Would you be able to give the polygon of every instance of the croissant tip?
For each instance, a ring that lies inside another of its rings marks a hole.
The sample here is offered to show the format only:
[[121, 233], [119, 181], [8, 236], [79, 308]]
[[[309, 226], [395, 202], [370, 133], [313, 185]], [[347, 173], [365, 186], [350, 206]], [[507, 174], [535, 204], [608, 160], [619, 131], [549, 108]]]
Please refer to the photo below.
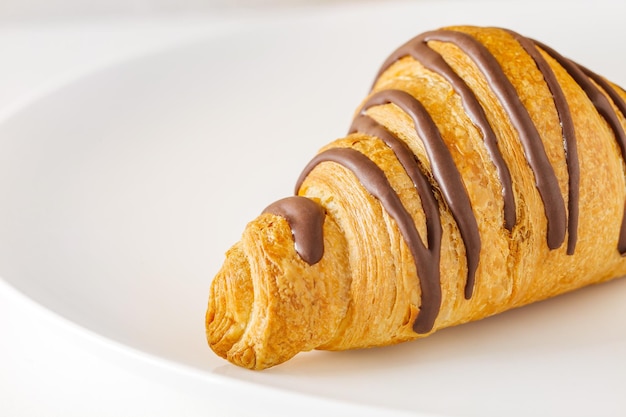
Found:
[[232, 353], [243, 336], [250, 317], [254, 297], [249, 268], [246, 257], [237, 244], [227, 252], [226, 259], [222, 268], [215, 277], [211, 285], [210, 296], [205, 318], [206, 337], [209, 345], [214, 352], [224, 358], [228, 358]]

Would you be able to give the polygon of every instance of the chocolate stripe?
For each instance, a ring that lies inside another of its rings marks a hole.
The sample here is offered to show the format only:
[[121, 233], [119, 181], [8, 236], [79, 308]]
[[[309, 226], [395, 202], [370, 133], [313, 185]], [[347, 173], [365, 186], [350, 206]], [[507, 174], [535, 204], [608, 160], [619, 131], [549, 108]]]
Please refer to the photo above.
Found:
[[[504, 209], [504, 227], [511, 231], [516, 222], [516, 209], [511, 176], [498, 145], [498, 139], [473, 91], [449, 65], [440, 54], [429, 47], [428, 42], [435, 41], [455, 44], [474, 62], [495, 94], [517, 132], [527, 161], [534, 175], [536, 187], [542, 199], [547, 223], [547, 244], [550, 249], [561, 247], [568, 233], [567, 254], [574, 254], [578, 236], [580, 171], [576, 134], [569, 105], [555, 74], [540, 49], [559, 63], [580, 86], [613, 131], [624, 161], [626, 161], [626, 135], [614, 106], [626, 116], [626, 102], [611, 84], [601, 77], [558, 54], [547, 46], [506, 30], [534, 61], [552, 95], [561, 126], [568, 176], [568, 205], [566, 210], [556, 175], [547, 156], [541, 137], [518, 93], [495, 57], [484, 45], [468, 34], [449, 30], [439, 30], [420, 35], [396, 50], [383, 65], [379, 75], [404, 56], [411, 56], [429, 70], [442, 76], [460, 97], [465, 111], [472, 122], [480, 131], [501, 183]], [[475, 285], [475, 274], [480, 258], [481, 242], [476, 219], [460, 173], [434, 122], [422, 104], [409, 93], [398, 90], [384, 90], [375, 93], [367, 100], [350, 128], [350, 133], [358, 132], [381, 140], [391, 149], [413, 183], [422, 203], [426, 221], [427, 247], [423, 242], [410, 215], [383, 172], [370, 158], [354, 149], [342, 148], [328, 150], [317, 155], [307, 166], [298, 180], [296, 193], [312, 169], [320, 163], [327, 161], [340, 164], [353, 172], [366, 190], [372, 194], [395, 220], [413, 256], [422, 293], [420, 312], [413, 326], [416, 333], [427, 333], [432, 329], [440, 309], [442, 298], [440, 270], [442, 229], [438, 203], [431, 185], [423, 172], [420, 162], [407, 145], [384, 126], [365, 114], [366, 109], [379, 105], [394, 104], [412, 118], [416, 133], [422, 141], [432, 168], [432, 174], [458, 227], [466, 249], [468, 272], [465, 289], [465, 298], [470, 299]], [[626, 255], [626, 201], [617, 250]]]
[[[428, 281], [427, 288], [440, 288], [440, 265], [442, 230], [438, 205], [431, 186], [419, 166], [417, 159], [408, 146], [383, 126], [367, 115], [360, 114], [355, 118], [350, 129], [350, 133], [356, 132], [381, 139], [395, 154], [407, 174], [412, 181], [420, 198], [426, 219], [428, 250], [421, 245], [411, 249], [411, 252], [424, 251], [418, 258], [414, 258], [415, 265], [419, 276], [419, 284], [422, 289], [422, 298], [425, 293], [421, 281]], [[428, 317], [424, 319], [418, 319], [414, 324], [414, 330], [418, 333], [426, 333], [431, 330], [435, 317]], [[440, 307], [436, 311], [424, 313], [420, 310], [420, 315], [437, 314]], [[420, 259], [429, 259], [426, 263], [418, 261]]]
[[432, 269], [437, 268], [436, 276], [439, 277], [438, 268], [439, 256], [434, 257], [423, 244], [412, 218], [391, 186], [383, 171], [372, 161], [368, 157], [356, 150], [348, 148], [335, 148], [320, 153], [306, 166], [298, 180], [296, 188], [298, 190], [312, 169], [322, 162], [335, 162], [352, 171], [367, 191], [373, 196], [380, 201], [385, 210], [394, 218], [402, 235], [413, 256], [418, 275], [422, 279], [420, 283], [422, 292], [420, 312], [412, 328], [418, 333], [428, 333], [432, 328], [441, 306], [441, 286], [438, 278], [436, 283], [423, 277], [433, 277], [436, 273]]
[[565, 239], [566, 221], [565, 204], [561, 195], [556, 176], [549, 162], [539, 134], [534, 124], [515, 89], [504, 73], [498, 62], [485, 46], [468, 34], [447, 30], [440, 30], [425, 33], [409, 42], [423, 42], [436, 41], [452, 43], [458, 47], [471, 58], [485, 77], [506, 111], [513, 125], [518, 133], [528, 162], [534, 173], [536, 186], [543, 200], [545, 214], [548, 221], [547, 240], [548, 246], [552, 249], [559, 248]]
[[504, 225], [510, 232], [516, 223], [515, 203], [510, 172], [498, 147], [496, 135], [487, 119], [484, 111], [473, 92], [463, 80], [456, 74], [439, 53], [428, 47], [424, 35], [420, 35], [399, 48], [387, 59], [380, 70], [379, 75], [387, 69], [391, 64], [405, 56], [411, 56], [429, 70], [438, 74], [446, 79], [461, 99], [465, 110], [469, 118], [481, 131], [486, 148], [498, 174], [501, 183], [504, 206]]
[[569, 106], [562, 89], [554, 73], [548, 63], [532, 41], [512, 31], [506, 30], [514, 38], [534, 60], [544, 79], [552, 95], [561, 126], [568, 173], [568, 236], [567, 255], [573, 255], [577, 241], [578, 229], [579, 207], [579, 192], [580, 172], [577, 145], [576, 134]]
[[[615, 138], [620, 148], [622, 159], [626, 161], [626, 134], [623, 129], [618, 116], [608, 99], [591, 80], [592, 79], [605, 90], [623, 114], [626, 109], [622, 100], [614, 90], [605, 80], [594, 73], [585, 69], [574, 62], [564, 57], [551, 48], [539, 42], [535, 41], [533, 42], [559, 63], [580, 86], [591, 101], [600, 115], [604, 118], [614, 133]], [[622, 255], [626, 255], [626, 202], [618, 243], [618, 250]]]
[[276, 201], [264, 209], [263, 213], [269, 213], [280, 216], [286, 219], [292, 231], [296, 251], [304, 261], [311, 265], [318, 263], [322, 258], [324, 251], [323, 226], [325, 218], [325, 211], [319, 204], [305, 197], [293, 196]]
[[465, 298], [470, 299], [473, 291], [476, 271], [480, 257], [481, 243], [477, 222], [473, 212], [469, 198], [460, 174], [449, 151], [444, 142], [437, 127], [427, 111], [420, 102], [408, 93], [400, 90], [383, 90], [372, 95], [363, 105], [362, 112], [373, 106], [390, 103], [394, 104], [407, 113], [412, 119], [417, 133], [424, 144], [426, 152], [431, 163], [433, 175], [436, 180], [457, 224], [466, 249], [467, 265], [467, 277], [465, 289]]
[[[393, 151], [409, 177], [412, 181], [420, 198], [426, 219], [427, 236], [428, 246], [431, 251], [440, 249], [442, 229], [439, 212], [439, 207], [430, 184], [420, 168], [417, 158], [406, 144], [383, 126], [367, 115], [359, 114], [354, 120], [351, 126], [349, 133], [353, 133], [358, 132], [370, 136], [379, 138]], [[436, 268], [437, 272], [440, 268]]]
[[[608, 95], [622, 114], [623, 117], [626, 116], [626, 103], [622, 97], [617, 92], [613, 86], [602, 77], [582, 66], [578, 65], [588, 77], [595, 81]], [[623, 257], [626, 253], [626, 201], [625, 206], [618, 243], [618, 250]], [[622, 158], [626, 161], [625, 149], [626, 149], [623, 129], [621, 129], [621, 137], [616, 132], [616, 136], [622, 152]]]

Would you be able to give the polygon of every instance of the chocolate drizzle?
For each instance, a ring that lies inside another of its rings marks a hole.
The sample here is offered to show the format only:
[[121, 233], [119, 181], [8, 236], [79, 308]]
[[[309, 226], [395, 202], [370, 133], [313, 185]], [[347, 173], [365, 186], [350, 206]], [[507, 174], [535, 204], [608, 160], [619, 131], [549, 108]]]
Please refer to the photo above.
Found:
[[[600, 86], [609, 96], [615, 105], [623, 115], [626, 115], [626, 103], [622, 97], [616, 92], [615, 88], [603, 78], [587, 69], [581, 66], [579, 66], [585, 74]], [[626, 161], [626, 139], [621, 124], [614, 125], [611, 123], [616, 138], [622, 154], [622, 158]], [[618, 244], [618, 250], [622, 256], [626, 255], [626, 201], [623, 215]]]
[[411, 56], [418, 61], [426, 68], [438, 74], [446, 79], [461, 98], [464, 107], [470, 119], [479, 129], [483, 135], [486, 147], [498, 173], [501, 182], [504, 205], [504, 219], [506, 228], [511, 231], [516, 222], [515, 202], [510, 173], [497, 144], [497, 138], [487, 119], [484, 111], [473, 92], [461, 78], [457, 75], [440, 54], [427, 46], [426, 39], [428, 33], [415, 38], [398, 49], [384, 63], [378, 75], [380, 76], [390, 65], [405, 56]]
[[[382, 66], [379, 76], [400, 59], [409, 55], [429, 70], [443, 77], [458, 95], [468, 117], [481, 133], [488, 154], [495, 168], [502, 187], [504, 229], [512, 231], [517, 223], [516, 204], [510, 172], [498, 144], [498, 138], [488, 120], [484, 109], [473, 91], [440, 54], [428, 45], [432, 41], [454, 44], [471, 59], [482, 74], [508, 116], [517, 134], [529, 166], [534, 174], [536, 188], [542, 200], [547, 221], [546, 242], [551, 250], [562, 247], [567, 232], [567, 255], [574, 254], [577, 241], [579, 214], [579, 188], [580, 176], [576, 134], [569, 106], [555, 74], [542, 51], [560, 64], [579, 85], [614, 132], [622, 157], [626, 162], [626, 136], [615, 107], [626, 116], [626, 102], [605, 79], [565, 58], [546, 46], [510, 31], [506, 31], [533, 60], [552, 95], [561, 127], [568, 175], [568, 203], [566, 208], [556, 175], [547, 156], [541, 137], [522, 100], [497, 60], [486, 47], [469, 34], [451, 30], [437, 30], [418, 36], [396, 50]], [[457, 225], [466, 250], [467, 268], [465, 299], [471, 298], [475, 284], [475, 274], [480, 260], [481, 240], [476, 218], [460, 173], [435, 123], [419, 100], [405, 91], [388, 89], [374, 92], [364, 104], [353, 122], [349, 134], [358, 133], [382, 140], [393, 152], [413, 184], [421, 202], [426, 222], [426, 246], [420, 236], [413, 219], [382, 170], [366, 155], [352, 148], [334, 148], [318, 154], [305, 168], [296, 184], [296, 195], [309, 173], [321, 162], [337, 163], [350, 170], [370, 194], [377, 199], [395, 221], [414, 259], [422, 294], [420, 312], [413, 325], [414, 332], [425, 333], [431, 331], [437, 318], [442, 300], [440, 265], [442, 241], [442, 224], [435, 189], [439, 190]], [[266, 210], [286, 217], [294, 231], [294, 237], [300, 255], [311, 264], [323, 254], [323, 238], [321, 234], [323, 219], [318, 205], [300, 197], [293, 197], [274, 204]], [[417, 135], [423, 143], [432, 171], [434, 185], [428, 180], [421, 162], [405, 142], [366, 114], [371, 107], [393, 104], [412, 118]], [[626, 204], [617, 248], [622, 255], [626, 254]], [[313, 219], [313, 224], [302, 231], [306, 219]]]
[[[544, 202], [544, 209], [548, 221], [547, 242], [550, 249], [555, 249], [561, 246], [564, 240], [566, 227], [566, 220], [565, 207], [556, 176], [549, 162], [539, 134], [534, 124], [515, 89], [503, 71], [496, 59], [485, 46], [468, 34], [449, 30], [439, 30], [426, 33], [415, 38], [403, 47], [411, 51], [410, 45], [415, 43], [425, 45], [430, 41], [436, 41], [452, 43], [463, 50], [475, 63], [502, 104], [518, 134], [529, 164], [535, 174], [536, 186]], [[383, 66], [383, 70], [395, 61], [387, 60]], [[413, 56], [418, 61], [420, 56]]]
[[364, 114], [360, 114], [354, 120], [351, 126], [349, 133], [360, 133], [381, 139], [386, 145], [392, 149], [407, 174], [412, 181], [419, 195], [424, 212], [426, 221], [427, 240], [430, 251], [439, 251], [441, 240], [442, 231], [438, 204], [433, 192], [430, 184], [420, 167], [419, 161], [407, 145], [383, 126], [370, 117]]
[[276, 201], [264, 209], [263, 213], [269, 213], [280, 216], [286, 219], [292, 231], [296, 251], [304, 261], [311, 265], [318, 263], [322, 258], [324, 251], [323, 228], [325, 217], [325, 210], [317, 203], [307, 198], [298, 196], [292, 196]]
[[[356, 150], [349, 148], [334, 148], [318, 154], [304, 169], [297, 183], [298, 189], [312, 168], [323, 162], [335, 162], [347, 168], [353, 172], [367, 191], [380, 201], [384, 208], [395, 220], [413, 256], [418, 275], [428, 277], [439, 276], [440, 234], [433, 233], [432, 239], [437, 241], [432, 244], [438, 249], [431, 252], [424, 246], [415, 225], [413, 219], [392, 187], [384, 173], [376, 164], [365, 155]], [[422, 304], [420, 310], [420, 314], [413, 325], [416, 332], [425, 333], [431, 330], [438, 313], [441, 302], [441, 291], [439, 279], [426, 279], [421, 282], [422, 296]]]
[[511, 31], [507, 31], [519, 43], [535, 62], [538, 68], [541, 72], [548, 87], [552, 95], [562, 129], [563, 142], [566, 158], [569, 179], [568, 184], [568, 237], [567, 254], [572, 256], [575, 250], [577, 238], [579, 210], [579, 193], [580, 171], [579, 167], [576, 134], [570, 110], [562, 89], [553, 71], [545, 59], [531, 40]]
[[[607, 98], [594, 83], [598, 84], [611, 99], [622, 114], [626, 116], [626, 105], [621, 97], [610, 84], [600, 76], [564, 57], [551, 48], [539, 42], [535, 41], [533, 42], [559, 63], [578, 84], [586, 94], [595, 107], [598, 112], [606, 121], [613, 132], [620, 149], [622, 155], [622, 159], [626, 161], [626, 134], [620, 122], [618, 115]], [[618, 243], [618, 250], [622, 256], [626, 254], [626, 202], [625, 204], [624, 214], [620, 231]]]
[[460, 174], [449, 151], [444, 142], [437, 127], [427, 111], [420, 102], [407, 92], [396, 90], [383, 90], [372, 95], [363, 105], [361, 113], [371, 107], [384, 104], [393, 103], [404, 111], [412, 118], [416, 131], [424, 144], [426, 152], [430, 161], [434, 178], [439, 184], [444, 198], [447, 203], [458, 226], [465, 245], [468, 270], [465, 291], [465, 296], [468, 300], [472, 295], [476, 271], [480, 255], [481, 243], [476, 218], [473, 213], [470, 201], [465, 188]]

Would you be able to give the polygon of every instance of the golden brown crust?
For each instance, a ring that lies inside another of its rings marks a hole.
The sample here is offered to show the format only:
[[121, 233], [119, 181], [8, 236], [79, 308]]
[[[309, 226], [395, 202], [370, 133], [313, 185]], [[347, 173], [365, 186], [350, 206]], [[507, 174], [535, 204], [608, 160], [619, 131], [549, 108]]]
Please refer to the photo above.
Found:
[[211, 348], [219, 355], [238, 365], [255, 369], [262, 369], [282, 363], [299, 352], [313, 349], [324, 343], [332, 337], [345, 313], [349, 298], [349, 272], [345, 257], [340, 255], [347, 247], [343, 236], [331, 220], [325, 222], [325, 237], [328, 250], [334, 252], [312, 267], [306, 264], [295, 251], [290, 229], [285, 219], [271, 214], [264, 214], [249, 224], [240, 242], [227, 253], [227, 260], [213, 281], [206, 319], [207, 334]]
[[[371, 107], [365, 113], [406, 143], [415, 155], [436, 193], [442, 227], [440, 275], [442, 295], [441, 307], [432, 331], [477, 319], [626, 274], [626, 261], [616, 249], [626, 200], [625, 166], [613, 131], [572, 76], [547, 53], [540, 51], [554, 73], [566, 97], [575, 127], [580, 171], [578, 239], [574, 254], [567, 254], [567, 243], [551, 250], [545, 241], [548, 225], [541, 195], [517, 131], [503, 105], [482, 72], [462, 49], [448, 42], [430, 41], [428, 46], [439, 53], [473, 91], [497, 137], [500, 150], [512, 177], [517, 222], [510, 232], [504, 226], [502, 185], [480, 130], [468, 115], [461, 98], [445, 79], [409, 56], [397, 60], [379, 77], [370, 95], [385, 89], [404, 90], [420, 101], [431, 115], [461, 175], [483, 243], [472, 298], [463, 297], [468, 265], [464, 240], [432, 174], [432, 167], [423, 143], [407, 113], [393, 103]], [[377, 199], [368, 192], [350, 170], [335, 162], [323, 162], [312, 170], [298, 193], [319, 202], [327, 211], [324, 227], [324, 255], [319, 263], [310, 266], [296, 253], [289, 223], [281, 217], [265, 213], [248, 225], [241, 240], [228, 253], [224, 266], [213, 281], [207, 315], [207, 337], [214, 352], [241, 366], [260, 370], [288, 360], [300, 351], [319, 349], [336, 350], [385, 345], [423, 337], [411, 328], [422, 305], [420, 283], [413, 257], [397, 224]], [[569, 177], [560, 119], [550, 90], [535, 62], [509, 32], [491, 28], [455, 27], [450, 30], [467, 33], [482, 43], [498, 61], [539, 132], [563, 200], [568, 205]], [[392, 187], [408, 211], [426, 245], [426, 219], [419, 194], [392, 150], [379, 138], [355, 132], [321, 149], [348, 148], [359, 150], [384, 171]], [[622, 126], [626, 129], [626, 120], [611, 100]], [[617, 86], [616, 91], [626, 100], [626, 93]]]

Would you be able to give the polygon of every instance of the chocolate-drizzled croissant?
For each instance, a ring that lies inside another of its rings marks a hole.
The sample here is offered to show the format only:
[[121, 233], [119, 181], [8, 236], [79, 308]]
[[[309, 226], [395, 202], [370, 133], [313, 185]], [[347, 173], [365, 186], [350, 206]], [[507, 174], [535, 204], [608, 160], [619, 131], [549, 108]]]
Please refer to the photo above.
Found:
[[454, 27], [422, 34], [399, 48], [384, 64], [368, 97], [359, 108], [348, 135], [325, 146], [304, 170], [296, 185], [296, 195], [272, 204], [246, 227], [241, 240], [228, 251], [225, 263], [213, 281], [206, 320], [207, 337], [212, 350], [239, 366], [262, 370], [287, 360], [301, 351], [316, 349], [338, 350], [387, 345], [423, 337], [439, 329], [488, 316], [626, 273], [625, 176], [626, 136], [626, 91], [542, 44], [507, 30], [494, 28]]

